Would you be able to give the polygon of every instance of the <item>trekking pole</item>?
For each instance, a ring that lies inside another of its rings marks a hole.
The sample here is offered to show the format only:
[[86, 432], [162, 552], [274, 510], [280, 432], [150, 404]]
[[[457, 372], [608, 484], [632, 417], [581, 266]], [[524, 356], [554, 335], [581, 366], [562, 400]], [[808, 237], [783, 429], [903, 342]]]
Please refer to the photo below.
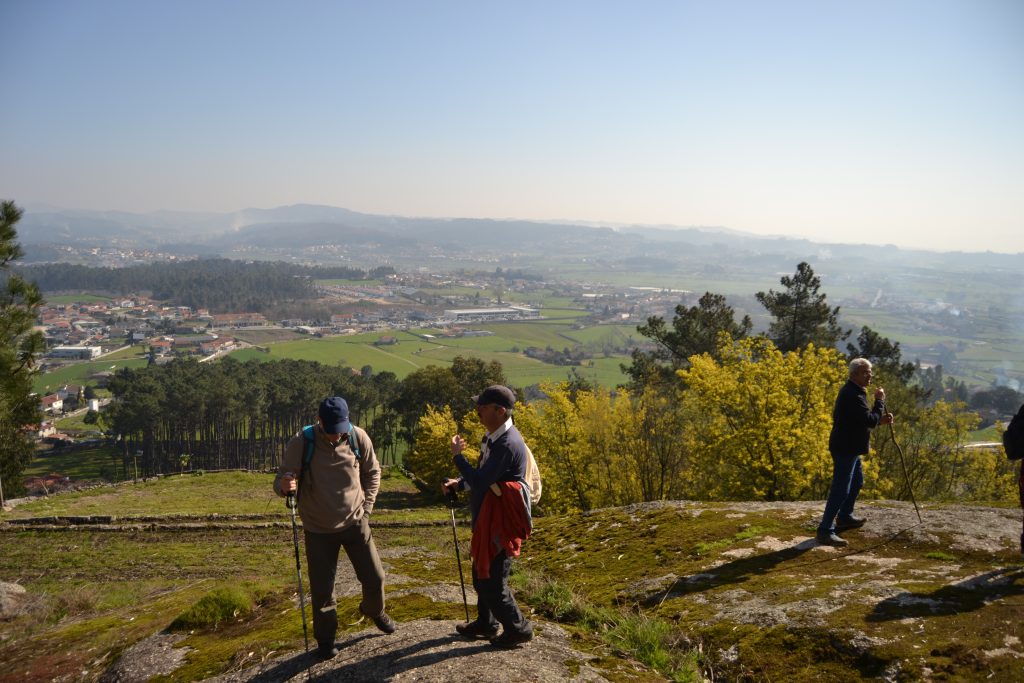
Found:
[[456, 530], [455, 509], [458, 505], [458, 497], [455, 491], [449, 490], [448, 495], [448, 500], [451, 516], [456, 558], [459, 570], [460, 582], [466, 617], [466, 623], [470, 622], [465, 585], [458, 540]]
[[919, 522], [923, 524], [921, 514], [915, 499], [909, 474], [906, 465], [903, 451], [896, 438], [893, 426], [893, 422], [889, 422], [890, 434], [894, 444], [897, 448], [901, 463], [912, 502], [916, 512]]
[[[305, 611], [305, 601], [301, 570], [299, 548], [299, 538], [296, 517], [296, 498], [294, 493], [289, 493], [286, 498], [286, 503], [290, 510], [293, 535], [293, 540], [298, 586], [300, 598], [300, 608], [302, 616], [302, 621], [306, 655], [308, 658], [309, 653], [308, 630]], [[307, 668], [307, 678], [309, 678], [309, 671]]]

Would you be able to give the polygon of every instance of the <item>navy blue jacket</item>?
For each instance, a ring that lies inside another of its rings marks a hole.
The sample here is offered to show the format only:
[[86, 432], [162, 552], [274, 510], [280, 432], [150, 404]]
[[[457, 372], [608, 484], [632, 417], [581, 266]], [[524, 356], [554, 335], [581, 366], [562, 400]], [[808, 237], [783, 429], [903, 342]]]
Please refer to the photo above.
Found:
[[470, 510], [474, 527], [486, 492], [490, 485], [499, 481], [524, 481], [528, 462], [525, 443], [518, 429], [513, 425], [489, 445], [489, 455], [481, 468], [473, 467], [462, 454], [453, 457], [453, 461], [460, 473], [464, 483], [470, 486]]
[[869, 450], [870, 430], [877, 426], [885, 413], [885, 401], [876, 399], [873, 408], [868, 407], [866, 389], [849, 379], [838, 393], [833, 412], [833, 424], [829, 442], [829, 450], [833, 455], [846, 456], [865, 455]]

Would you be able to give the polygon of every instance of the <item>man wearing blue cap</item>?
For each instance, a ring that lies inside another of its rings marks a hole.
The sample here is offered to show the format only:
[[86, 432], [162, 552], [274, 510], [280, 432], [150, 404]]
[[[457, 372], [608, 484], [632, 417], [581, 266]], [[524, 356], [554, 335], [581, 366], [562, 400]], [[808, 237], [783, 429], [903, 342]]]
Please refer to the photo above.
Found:
[[[381, 471], [372, 442], [364, 430], [351, 424], [347, 402], [342, 397], [330, 397], [320, 403], [316, 425], [289, 440], [273, 488], [280, 497], [295, 493], [303, 527], [311, 596], [314, 635], [318, 643], [318, 654], [325, 659], [337, 655], [335, 640], [338, 625], [334, 587], [340, 548], [344, 547], [362, 588], [361, 612], [372, 620], [382, 632], [393, 633], [397, 625], [385, 612], [384, 589], [384, 572], [369, 526], [369, 519], [379, 488]], [[307, 435], [312, 437], [312, 450], [307, 458]]]

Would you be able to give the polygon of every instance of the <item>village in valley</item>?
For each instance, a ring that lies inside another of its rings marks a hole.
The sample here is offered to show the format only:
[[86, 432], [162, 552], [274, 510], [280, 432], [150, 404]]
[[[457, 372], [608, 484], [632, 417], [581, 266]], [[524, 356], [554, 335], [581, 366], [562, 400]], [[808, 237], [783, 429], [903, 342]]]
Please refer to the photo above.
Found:
[[[205, 363], [254, 345], [243, 338], [257, 330], [269, 339], [293, 339], [378, 334], [372, 343], [383, 347], [399, 343], [395, 332], [409, 332], [427, 341], [492, 336], [493, 331], [477, 328], [484, 324], [542, 321], [560, 313], [546, 314], [544, 303], [554, 295], [573, 308], [575, 328], [615, 325], [628, 337], [651, 315], [666, 315], [691, 293], [684, 290], [590, 284], [549, 283], [537, 278], [503, 278], [497, 286], [493, 277], [456, 277], [448, 274], [393, 274], [379, 281], [357, 282], [318, 281], [316, 288], [326, 308], [339, 311], [322, 320], [293, 317], [272, 320], [260, 313], [249, 311], [218, 313], [153, 300], [146, 295], [104, 296], [84, 292], [60, 293], [40, 309], [36, 326], [45, 336], [47, 351], [38, 366], [43, 377], [86, 363], [93, 371], [70, 382], [47, 382], [38, 396], [45, 421], [29, 427], [34, 437], [48, 445], [66, 446], [81, 440], [92, 441], [102, 435], [99, 428], [68, 433], [57, 427], [61, 417], [100, 412], [110, 399], [104, 389], [107, 381], [129, 358], [157, 364], [184, 357], [194, 357]], [[556, 365], [576, 365], [589, 355], [581, 348], [522, 347], [523, 356]], [[626, 359], [630, 344], [615, 350]]]

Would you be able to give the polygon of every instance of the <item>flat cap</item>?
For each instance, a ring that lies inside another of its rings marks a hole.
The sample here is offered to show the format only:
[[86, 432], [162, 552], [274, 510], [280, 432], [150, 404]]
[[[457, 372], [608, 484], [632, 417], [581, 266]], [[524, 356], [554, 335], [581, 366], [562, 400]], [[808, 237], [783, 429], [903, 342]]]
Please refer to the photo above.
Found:
[[488, 387], [478, 395], [473, 397], [473, 399], [476, 405], [486, 405], [493, 404], [510, 410], [514, 407], [516, 400], [516, 396], [514, 392], [506, 386], [500, 385], [493, 385]]

